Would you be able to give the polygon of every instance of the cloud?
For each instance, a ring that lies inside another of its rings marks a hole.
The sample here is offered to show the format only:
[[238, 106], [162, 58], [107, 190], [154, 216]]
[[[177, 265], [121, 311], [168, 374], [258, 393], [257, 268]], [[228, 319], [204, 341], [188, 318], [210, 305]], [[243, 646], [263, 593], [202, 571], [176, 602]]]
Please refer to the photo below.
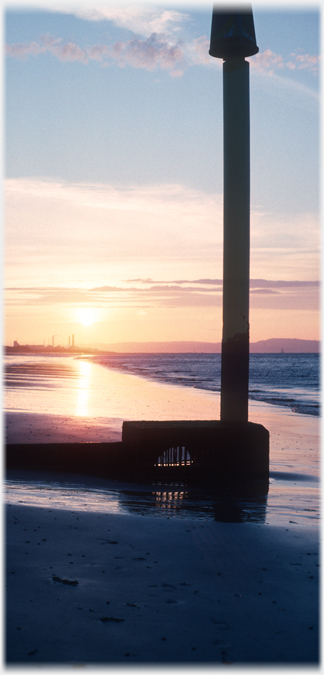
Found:
[[[136, 279], [123, 286], [106, 285], [85, 289], [62, 287], [44, 287], [8, 288], [6, 292], [8, 296], [7, 306], [29, 305], [34, 307], [58, 305], [72, 307], [78, 305], [89, 306], [104, 309], [117, 307], [132, 308], [170, 308], [193, 307], [220, 307], [222, 303], [222, 284], [221, 280], [186, 280], [166, 282]], [[318, 309], [319, 303], [319, 282], [315, 281], [251, 279], [251, 308], [286, 309]], [[140, 283], [140, 287], [134, 283]], [[210, 285], [205, 283], [209, 281]]]
[[23, 60], [30, 56], [38, 56], [38, 55], [46, 52], [46, 46], [38, 43], [34, 41], [34, 42], [29, 43], [7, 44], [5, 48], [6, 54], [7, 56]]
[[171, 35], [178, 33], [183, 24], [187, 21], [189, 17], [186, 13], [171, 9], [160, 9], [152, 7], [122, 6], [115, 7], [95, 6], [84, 8], [62, 9], [58, 10], [63, 12], [72, 13], [81, 18], [90, 21], [110, 21], [116, 26], [127, 29], [139, 35], [148, 37], [153, 33], [161, 33]]
[[32, 285], [43, 275], [47, 275], [48, 285], [53, 285], [59, 264], [62, 285], [73, 285], [73, 278], [83, 279], [82, 286], [86, 285], [86, 280], [92, 278], [91, 286], [99, 285], [101, 278], [106, 276], [107, 267], [121, 279], [130, 278], [129, 274], [151, 268], [174, 265], [181, 275], [189, 260], [192, 269], [198, 269], [201, 263], [215, 267], [215, 259], [221, 261], [222, 231], [222, 196], [210, 195], [175, 184], [169, 185], [117, 187], [107, 184], [72, 183], [27, 178], [6, 180], [6, 237], [7, 279], [33, 279]]
[[[196, 280], [173, 280], [168, 283], [179, 285], [188, 284], [197, 284], [218, 285], [216, 286], [222, 285], [222, 279], [200, 279]], [[155, 285], [160, 284], [164, 284], [167, 282], [160, 280], [144, 279], [138, 278], [136, 279], [127, 280], [127, 283], [137, 282], [141, 284], [150, 284], [154, 283]]]
[[293, 281], [281, 280], [274, 280], [256, 279], [252, 279], [250, 283], [251, 288], [266, 289], [297, 289], [299, 290], [304, 289], [319, 288], [319, 281], [315, 280], [316, 281], [292, 280]]
[[87, 54], [85, 50], [74, 43], [73, 42], [63, 43], [61, 39], [56, 39], [49, 36], [45, 36], [42, 40], [44, 49], [52, 54], [57, 57], [60, 61], [65, 62], [79, 62], [85, 64], [87, 64], [89, 61]]
[[249, 60], [252, 68], [271, 73], [278, 68], [281, 69], [284, 67], [283, 57], [281, 55], [273, 53], [269, 48], [263, 52], [264, 53], [260, 52], [253, 57], [253, 59]]
[[317, 75], [320, 61], [320, 56], [306, 54], [306, 55], [291, 53], [288, 61], [284, 59], [282, 55], [274, 53], [271, 49], [267, 49], [263, 52], [260, 52], [249, 59], [248, 59], [252, 68], [272, 75], [277, 69], [282, 70], [286, 69], [291, 70], [296, 70], [306, 69]]
[[[157, 33], [153, 33], [145, 40], [134, 38], [125, 42], [119, 41], [109, 46], [102, 44], [89, 47], [81, 47], [72, 42], [64, 43], [61, 38], [55, 38], [48, 35], [41, 38], [39, 43], [33, 42], [29, 44], [17, 44], [7, 45], [6, 50], [7, 56], [23, 60], [31, 56], [35, 57], [47, 53], [51, 54], [62, 62], [76, 62], [86, 65], [91, 61], [96, 61], [107, 67], [113, 63], [121, 67], [128, 65], [134, 68], [139, 68], [151, 71], [159, 68], [163, 70], [174, 71], [171, 74], [176, 75], [182, 74], [182, 70], [179, 70], [179, 65], [184, 65], [184, 57], [181, 47], [177, 44], [170, 45], [163, 37], [159, 37]], [[176, 66], [178, 70], [174, 72]]]
[[186, 52], [188, 56], [188, 61], [193, 65], [203, 65], [210, 66], [215, 65], [221, 66], [221, 60], [212, 58], [209, 54], [210, 41], [205, 35], [200, 37], [192, 40], [192, 42], [186, 44]]
[[170, 72], [171, 76], [179, 76], [183, 74], [184, 59], [179, 32], [184, 23], [188, 22], [189, 14], [170, 9], [162, 9], [151, 7], [138, 7], [132, 6], [124, 7], [119, 5], [115, 7], [96, 6], [79, 8], [71, 7], [58, 7], [58, 12], [72, 14], [89, 21], [110, 21], [116, 26], [128, 30], [135, 35], [129, 39], [115, 42], [111, 44], [97, 44], [87, 47], [79, 45], [71, 41], [64, 43], [62, 39], [48, 35], [30, 43], [10, 44], [6, 46], [7, 56], [24, 59], [50, 53], [62, 62], [77, 62], [85, 65], [94, 60], [106, 67], [114, 64], [120, 67], [129, 66], [151, 71], [159, 68]]
[[316, 76], [318, 73], [318, 66], [320, 62], [320, 56], [301, 55], [295, 56], [291, 61], [292, 55], [286, 61], [281, 55], [273, 53], [270, 49], [256, 55], [249, 59], [251, 67], [251, 85], [264, 88], [273, 95], [286, 99], [288, 95], [291, 107], [297, 106], [307, 110], [311, 110], [318, 109], [320, 101], [320, 94], [316, 89], [306, 85], [298, 80], [292, 73], [301, 70], [302, 68], [307, 69], [309, 74]]
[[[220, 194], [210, 194], [175, 184], [115, 186], [107, 184], [77, 183], [40, 179], [23, 178], [6, 180], [6, 227], [5, 232], [6, 284], [10, 286], [44, 286], [55, 286], [59, 282], [61, 286], [98, 289], [107, 285], [112, 293], [126, 296], [126, 292], [115, 289], [134, 287], [147, 289], [147, 301], [162, 287], [166, 302], [180, 290], [191, 292], [190, 298], [201, 296], [203, 289], [205, 301], [221, 288], [223, 245], [223, 200]], [[251, 206], [251, 295], [261, 295], [260, 289], [293, 293], [318, 292], [311, 285], [316, 278], [319, 264], [319, 224], [316, 214], [300, 214], [288, 217], [264, 212]], [[283, 279], [282, 282], [266, 282], [263, 277]], [[299, 286], [295, 283], [297, 269], [299, 277]]]
[[[178, 45], [170, 45], [163, 39], [159, 38], [157, 34], [153, 33], [145, 41], [135, 38], [127, 42], [118, 42], [113, 45], [110, 51], [110, 57], [120, 66], [130, 65], [135, 68], [140, 68], [148, 70], [154, 70], [158, 68], [172, 71], [174, 67], [183, 62], [183, 53], [181, 49]], [[182, 71], [176, 73], [179, 75]]]
[[[119, 2], [118, 6], [110, 7], [99, 5], [88, 7], [59, 7], [57, 11], [72, 14], [87, 21], [107, 21], [120, 28], [126, 29], [138, 36], [149, 38], [153, 33], [163, 37], [168, 42], [183, 33], [183, 28], [187, 27], [191, 17], [187, 12], [170, 9], [165, 9], [149, 6], [121, 6]], [[270, 49], [267, 49], [250, 58], [251, 67], [264, 73], [271, 74], [278, 70], [298, 70], [305, 69], [317, 75], [320, 61], [319, 55], [300, 54], [292, 53], [285, 59], [281, 54], [277, 54]], [[221, 65], [221, 59], [214, 59], [209, 57], [209, 36], [202, 36], [192, 40], [185, 39], [185, 51], [192, 56], [188, 62], [208, 65], [217, 64]]]
[[89, 63], [89, 58], [85, 49], [80, 47], [73, 42], [63, 43], [61, 38], [55, 38], [48, 35], [41, 38], [39, 43], [35, 42], [29, 43], [19, 43], [6, 45], [6, 52], [7, 56], [23, 60], [31, 56], [38, 56], [49, 52], [62, 62], [73, 61], [79, 62], [85, 64]]
[[[277, 280], [255, 279], [250, 279], [250, 287], [259, 289], [280, 288], [319, 288], [319, 281], [289, 280]], [[209, 285], [217, 287], [223, 284], [222, 279], [182, 279], [180, 280], [173, 280], [169, 282], [169, 284], [181, 286], [185, 284], [198, 285]], [[128, 280], [126, 283], [138, 283], [148, 285], [166, 284], [166, 282], [161, 280], [154, 280], [150, 278], [146, 279], [137, 278]]]
[[306, 69], [311, 71], [317, 74], [320, 63], [320, 56], [307, 54], [305, 55], [301, 55], [291, 54], [292, 60], [286, 63], [286, 67], [293, 69]]
[[[172, 76], [181, 76], [185, 69], [191, 66], [199, 65], [211, 67], [221, 66], [222, 60], [211, 58], [209, 54], [209, 38], [203, 36], [189, 40], [182, 39], [174, 35], [175, 31], [164, 31], [172, 22], [172, 17], [179, 12], [164, 12], [157, 18], [149, 20], [138, 32], [141, 36], [136, 35], [128, 40], [117, 41], [112, 44], [99, 44], [83, 47], [71, 41], [63, 42], [62, 38], [58, 38], [48, 35], [42, 36], [38, 42], [10, 44], [6, 45], [6, 53], [8, 57], [23, 59], [40, 56], [49, 53], [62, 62], [76, 62], [86, 65], [93, 61], [97, 62], [106, 67], [114, 65], [121, 67], [129, 66], [150, 71], [160, 69], [169, 71]], [[252, 68], [263, 75], [273, 76], [276, 71], [307, 70], [317, 75], [320, 57], [316, 55], [291, 54], [288, 61], [284, 61], [283, 56], [268, 49], [249, 59]], [[143, 15], [137, 12], [133, 7], [135, 18]], [[113, 16], [114, 12], [107, 10], [107, 14]], [[304, 93], [309, 89], [302, 84]], [[95, 16], [98, 10], [94, 10]], [[130, 21], [129, 25], [135, 23]]]
[[255, 55], [249, 60], [251, 67], [251, 85], [264, 88], [273, 95], [286, 100], [288, 95], [290, 104], [293, 107], [297, 106], [303, 109], [313, 111], [316, 107], [317, 111], [320, 101], [320, 94], [316, 89], [306, 85], [302, 82], [298, 81], [293, 73], [302, 69], [307, 70], [309, 74], [314, 76], [318, 75], [318, 67], [320, 63], [320, 57], [317, 55], [312, 56], [308, 55], [296, 55], [292, 54], [286, 59], [268, 49]]

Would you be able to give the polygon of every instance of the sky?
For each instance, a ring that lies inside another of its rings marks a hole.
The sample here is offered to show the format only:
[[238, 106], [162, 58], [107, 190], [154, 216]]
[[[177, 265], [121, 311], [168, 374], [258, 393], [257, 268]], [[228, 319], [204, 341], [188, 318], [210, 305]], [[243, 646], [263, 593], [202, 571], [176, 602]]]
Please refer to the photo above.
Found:
[[[66, 346], [73, 333], [76, 345], [113, 343], [123, 341], [221, 341], [222, 327], [223, 165], [222, 60], [208, 56], [213, 3], [108, 2], [100, 3], [68, 2], [6, 3], [3, 16], [5, 50], [4, 85], [5, 186], [4, 267], [5, 304], [4, 344], [49, 344], [55, 334], [55, 344]], [[278, 338], [319, 339], [320, 224], [319, 219], [319, 118], [320, 4], [266, 4], [254, 2], [253, 15], [259, 53], [250, 58], [251, 185], [250, 341]]]

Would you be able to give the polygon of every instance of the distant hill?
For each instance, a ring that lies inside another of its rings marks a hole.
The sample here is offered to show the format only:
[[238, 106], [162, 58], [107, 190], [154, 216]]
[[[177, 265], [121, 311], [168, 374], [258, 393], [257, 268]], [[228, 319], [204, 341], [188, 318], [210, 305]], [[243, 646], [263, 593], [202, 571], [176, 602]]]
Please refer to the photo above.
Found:
[[321, 344], [318, 340], [307, 340], [288, 338], [273, 338], [264, 341], [260, 341], [253, 343], [251, 343], [250, 348], [251, 353], [279, 353], [283, 351], [285, 353], [319, 353]]
[[[193, 341], [171, 341], [169, 342], [140, 342], [98, 343], [89, 345], [89, 348], [94, 348], [98, 350], [122, 353], [195, 353], [221, 353], [221, 342], [216, 343]], [[250, 353], [257, 353], [296, 353], [320, 353], [320, 342], [317, 340], [307, 340], [288, 338], [273, 338], [267, 340], [255, 342], [250, 344]]]

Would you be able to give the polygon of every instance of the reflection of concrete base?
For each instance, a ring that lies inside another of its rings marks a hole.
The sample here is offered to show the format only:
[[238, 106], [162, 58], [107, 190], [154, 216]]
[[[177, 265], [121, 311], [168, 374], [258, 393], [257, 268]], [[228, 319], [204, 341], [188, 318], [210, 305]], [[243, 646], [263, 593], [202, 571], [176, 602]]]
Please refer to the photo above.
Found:
[[262, 425], [253, 423], [227, 423], [219, 421], [170, 421], [165, 422], [123, 422], [123, 443], [131, 449], [129, 455], [135, 458], [137, 466], [146, 469], [153, 465], [163, 474], [172, 473], [194, 477], [205, 476], [214, 480], [225, 477], [250, 477], [267, 478], [269, 474], [269, 433]]

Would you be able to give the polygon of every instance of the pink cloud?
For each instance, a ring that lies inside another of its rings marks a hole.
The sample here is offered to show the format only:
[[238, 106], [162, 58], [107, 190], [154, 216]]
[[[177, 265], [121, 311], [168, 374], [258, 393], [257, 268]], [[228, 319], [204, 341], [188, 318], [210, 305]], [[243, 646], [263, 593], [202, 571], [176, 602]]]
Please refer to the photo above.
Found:
[[42, 46], [35, 42], [31, 42], [33, 43], [25, 44], [24, 43], [20, 44], [6, 45], [6, 52], [7, 56], [9, 56], [20, 59], [24, 59], [30, 56], [36, 56], [46, 51], [46, 47]]
[[7, 56], [9, 56], [20, 59], [24, 59], [30, 56], [36, 56], [48, 52], [53, 54], [57, 58], [62, 61], [78, 61], [84, 63], [88, 63], [86, 51], [74, 43], [70, 42], [64, 44], [60, 38], [53, 38], [49, 36], [44, 36], [39, 43], [34, 42], [9, 45], [6, 46], [6, 50]]
[[171, 70], [183, 60], [183, 53], [178, 45], [170, 45], [155, 33], [145, 40], [135, 38], [126, 42], [119, 42], [114, 44], [111, 49], [110, 55], [121, 67], [127, 64], [137, 68], [143, 68], [149, 70], [153, 70], [157, 68]]
[[61, 39], [56, 39], [49, 36], [45, 36], [42, 40], [44, 47], [61, 61], [65, 62], [69, 61], [74, 62], [74, 61], [84, 63], [84, 64], [88, 63], [88, 59], [85, 50], [81, 48], [73, 42], [62, 43]]
[[[200, 281], [156, 282], [150, 279], [145, 280], [136, 279], [128, 281], [128, 287], [108, 285], [90, 288], [33, 286], [29, 287], [9, 287], [5, 290], [9, 293], [8, 305], [19, 305], [22, 301], [30, 306], [57, 305], [85, 302], [98, 306], [107, 307], [117, 306], [122, 307], [134, 307], [138, 306], [153, 307], [220, 307], [222, 299], [222, 280], [200, 280], [204, 283], [209, 281], [213, 284], [211, 288], [198, 288], [194, 285]], [[318, 309], [319, 299], [318, 293], [320, 285], [318, 281], [291, 281], [256, 279], [251, 281], [251, 308], [284, 309], [288, 310], [297, 309]], [[139, 282], [147, 284], [145, 288], [136, 286], [131, 282]], [[183, 288], [183, 283], [192, 284]]]
[[41, 43], [37, 42], [7, 45], [7, 55], [15, 58], [24, 59], [30, 56], [36, 56], [46, 53], [50, 53], [62, 62], [76, 62], [87, 64], [91, 61], [104, 62], [104, 65], [109, 65], [109, 60], [113, 61], [122, 68], [126, 65], [147, 70], [154, 70], [158, 68], [171, 71], [176, 76], [183, 73], [179, 68], [183, 60], [183, 53], [179, 45], [170, 45], [164, 38], [154, 33], [144, 40], [134, 38], [126, 42], [116, 42], [112, 46], [104, 45], [97, 45], [87, 48], [83, 48], [72, 42], [63, 43], [61, 38], [55, 38], [48, 36], [41, 38]]
[[[165, 35], [154, 32], [147, 38], [135, 37], [127, 41], [119, 41], [111, 45], [101, 44], [88, 47], [82, 47], [72, 42], [64, 43], [61, 38], [55, 38], [48, 35], [41, 38], [39, 43], [35, 42], [7, 45], [6, 50], [7, 56], [22, 59], [32, 56], [36, 57], [45, 53], [50, 53], [62, 62], [77, 62], [85, 65], [92, 61], [96, 61], [106, 67], [114, 63], [120, 67], [130, 66], [134, 68], [152, 71], [158, 69], [167, 70], [172, 77], [182, 76], [185, 67], [192, 65], [210, 65], [214, 60], [209, 57], [209, 40], [204, 36], [195, 39], [189, 43], [177, 42], [172, 45]], [[254, 56], [250, 61], [252, 67], [262, 73], [270, 75], [279, 70], [307, 70], [313, 73], [317, 72], [320, 59], [318, 55], [300, 54], [291, 53], [289, 60], [285, 61], [282, 55], [274, 53], [270, 48]]]
[[264, 72], [271, 74], [276, 70], [287, 68], [290, 70], [301, 69], [307, 69], [315, 73], [317, 72], [319, 64], [320, 58], [318, 55], [310, 55], [308, 54], [304, 55], [300, 54], [298, 55], [291, 53], [289, 61], [284, 61], [282, 55], [274, 53], [269, 48], [263, 52], [260, 52], [253, 57], [250, 62], [252, 67]]
[[283, 57], [279, 54], [274, 53], [269, 48], [262, 53], [260, 52], [253, 57], [250, 62], [251, 66], [259, 70], [264, 71], [272, 72], [275, 70], [284, 66]]
[[194, 39], [190, 45], [191, 49], [192, 58], [194, 63], [201, 64], [210, 65], [211, 62], [211, 58], [209, 54], [210, 42], [205, 36], [201, 36], [201, 37]]
[[315, 71], [317, 71], [319, 64], [320, 60], [320, 56], [305, 54], [307, 55], [297, 55], [295, 59], [297, 69], [304, 69], [306, 68]]
[[94, 60], [100, 62], [102, 61], [109, 56], [109, 47], [106, 45], [94, 45], [93, 47], [87, 48], [86, 52], [90, 60]]

